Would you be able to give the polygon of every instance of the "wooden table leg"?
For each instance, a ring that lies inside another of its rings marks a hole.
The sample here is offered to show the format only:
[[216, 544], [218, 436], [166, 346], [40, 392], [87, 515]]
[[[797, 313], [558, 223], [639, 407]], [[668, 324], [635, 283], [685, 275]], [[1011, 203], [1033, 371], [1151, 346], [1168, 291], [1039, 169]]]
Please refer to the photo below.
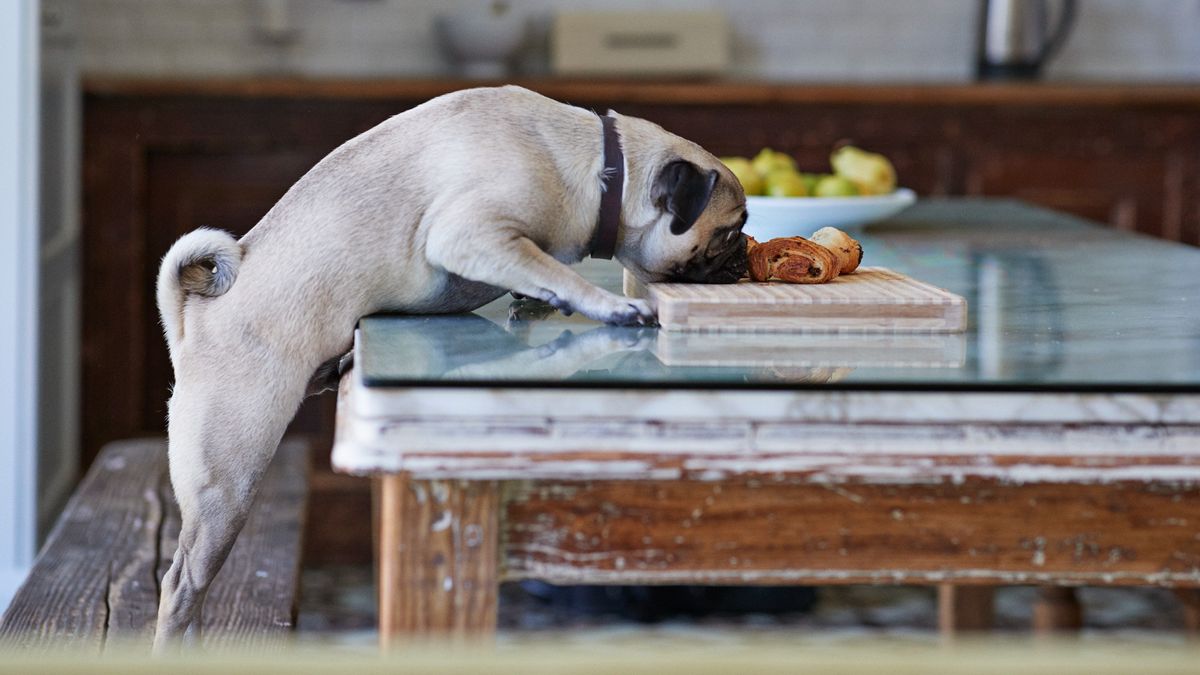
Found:
[[1182, 606], [1185, 632], [1189, 640], [1200, 640], [1200, 589], [1182, 588], [1174, 591]]
[[1038, 588], [1038, 598], [1033, 607], [1033, 630], [1035, 635], [1048, 636], [1058, 633], [1079, 630], [1082, 626], [1082, 609], [1077, 597], [1076, 589], [1072, 587], [1048, 586]]
[[938, 610], [940, 631], [944, 638], [950, 638], [965, 632], [977, 632], [989, 630], [993, 627], [994, 591], [995, 587], [987, 585], [963, 585], [943, 584], [938, 587]]
[[432, 480], [413, 480], [404, 474], [383, 476], [380, 480], [379, 533], [379, 617], [380, 645], [385, 649], [409, 638], [437, 637], [456, 640], [486, 638], [495, 633], [499, 576], [498, 563], [499, 492], [497, 483]]

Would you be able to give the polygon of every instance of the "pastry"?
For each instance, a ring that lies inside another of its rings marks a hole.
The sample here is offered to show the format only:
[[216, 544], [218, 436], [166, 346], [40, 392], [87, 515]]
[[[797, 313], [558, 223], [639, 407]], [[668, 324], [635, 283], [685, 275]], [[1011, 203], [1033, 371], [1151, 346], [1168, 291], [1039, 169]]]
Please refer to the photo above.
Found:
[[750, 248], [749, 253], [749, 265], [750, 277], [754, 282], [777, 281], [807, 284], [828, 282], [837, 276], [840, 268], [838, 259], [833, 252], [821, 245], [801, 237], [775, 238]]
[[810, 238], [810, 240], [827, 248], [839, 259], [839, 274], [847, 274], [853, 272], [861, 262], [863, 251], [860, 243], [841, 230], [831, 227], [824, 227], [815, 232]]

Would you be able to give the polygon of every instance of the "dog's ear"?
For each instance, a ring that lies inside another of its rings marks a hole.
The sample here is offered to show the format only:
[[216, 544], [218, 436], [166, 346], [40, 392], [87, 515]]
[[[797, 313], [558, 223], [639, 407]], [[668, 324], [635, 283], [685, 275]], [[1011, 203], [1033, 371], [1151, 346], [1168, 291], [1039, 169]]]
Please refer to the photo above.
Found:
[[719, 174], [715, 169], [704, 174], [697, 166], [685, 160], [674, 160], [665, 165], [656, 178], [651, 193], [653, 203], [673, 216], [669, 231], [676, 235], [683, 234], [696, 222], [708, 204], [717, 182]]

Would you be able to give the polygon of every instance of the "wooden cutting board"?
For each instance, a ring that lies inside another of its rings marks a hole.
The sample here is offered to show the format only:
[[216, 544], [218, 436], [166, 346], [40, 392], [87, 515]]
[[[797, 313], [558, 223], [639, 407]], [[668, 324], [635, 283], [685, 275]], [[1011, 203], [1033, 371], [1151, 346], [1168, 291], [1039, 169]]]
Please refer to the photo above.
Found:
[[966, 300], [958, 295], [884, 267], [863, 268], [825, 284], [796, 284], [743, 282], [732, 284], [641, 283], [626, 272], [624, 279], [626, 296], [648, 299], [656, 307], [660, 324], [667, 331], [779, 332], [794, 331], [895, 333], [900, 332], [956, 333], [964, 331], [967, 323]]
[[965, 364], [966, 338], [962, 333], [842, 332], [765, 332], [659, 331], [651, 350], [665, 366], [727, 367], [850, 368], [956, 368]]

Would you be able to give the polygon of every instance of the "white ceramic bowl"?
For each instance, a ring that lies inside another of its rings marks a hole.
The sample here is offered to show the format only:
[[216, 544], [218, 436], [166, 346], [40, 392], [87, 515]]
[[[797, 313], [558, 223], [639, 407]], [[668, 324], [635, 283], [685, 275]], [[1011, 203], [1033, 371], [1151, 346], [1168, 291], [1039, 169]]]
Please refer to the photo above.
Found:
[[798, 236], [808, 236], [821, 227], [851, 228], [888, 218], [916, 202], [916, 195], [911, 189], [901, 188], [888, 195], [849, 197], [777, 197], [753, 196], [747, 197], [748, 220], [742, 231], [762, 242], [777, 237]]
[[435, 32], [443, 48], [456, 63], [461, 74], [473, 78], [498, 78], [506, 75], [511, 60], [524, 43], [527, 30], [527, 18], [509, 9], [499, 12], [460, 12], [435, 16]]

